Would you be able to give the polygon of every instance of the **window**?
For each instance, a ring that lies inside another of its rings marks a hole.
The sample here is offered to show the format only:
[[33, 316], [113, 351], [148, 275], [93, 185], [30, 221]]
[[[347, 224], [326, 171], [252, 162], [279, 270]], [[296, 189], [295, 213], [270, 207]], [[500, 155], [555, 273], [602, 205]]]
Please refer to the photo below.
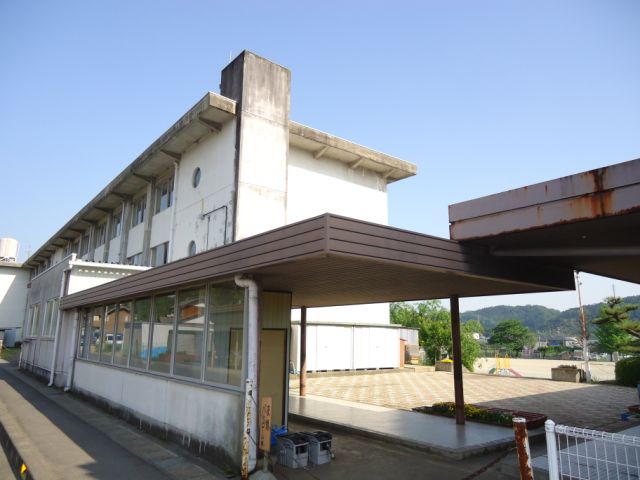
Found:
[[101, 345], [100, 352], [100, 361], [106, 363], [111, 363], [115, 338], [115, 329], [117, 317], [117, 312], [116, 305], [113, 304], [106, 307], [102, 336], [100, 340]]
[[206, 381], [240, 386], [242, 367], [243, 345], [244, 291], [231, 283], [212, 285], [209, 290], [208, 300], [209, 304], [205, 377]]
[[192, 177], [192, 185], [195, 189], [199, 185], [201, 178], [201, 170], [198, 166], [194, 171]]
[[74, 253], [78, 254], [80, 250], [80, 239], [78, 239], [74, 241], [72, 247], [72, 253]]
[[112, 217], [111, 230], [111, 239], [118, 238], [121, 234], [122, 229], [121, 218], [122, 215], [120, 211], [119, 213], [115, 214]]
[[170, 373], [170, 367], [172, 347], [174, 331], [175, 309], [175, 294], [161, 295], [154, 298], [154, 311], [152, 327], [152, 333], [150, 349], [150, 370], [167, 373]]
[[96, 237], [97, 240], [96, 243], [97, 246], [100, 246], [104, 244], [106, 240], [106, 223], [102, 223], [97, 226]]
[[173, 374], [193, 378], [200, 378], [205, 314], [206, 288], [196, 288], [178, 292], [178, 314], [177, 337], [175, 352], [175, 361]]
[[49, 337], [54, 335], [55, 325], [55, 320], [57, 317], [58, 312], [57, 303], [58, 303], [57, 299], [51, 299], [46, 302], [42, 336]]
[[115, 335], [113, 340], [114, 356], [113, 364], [127, 366], [129, 348], [131, 341], [131, 302], [119, 303], [116, 320]]
[[132, 226], [135, 226], [144, 222], [146, 206], [146, 196], [142, 196], [133, 202], [133, 207]]
[[39, 310], [40, 304], [34, 304], [32, 308], [32, 313], [30, 325], [32, 330], [29, 332], [30, 336], [36, 336], [40, 334], [40, 325]]
[[131, 339], [131, 352], [129, 366], [139, 368], [145, 369], [147, 365], [147, 359], [149, 351], [149, 337], [151, 321], [150, 311], [151, 307], [151, 300], [148, 298], [136, 300], [134, 303]]
[[197, 249], [195, 241], [191, 241], [188, 246], [188, 256], [192, 256], [196, 254], [197, 253]]
[[138, 253], [127, 258], [127, 263], [130, 265], [141, 266], [143, 262], [143, 257], [142, 253]]
[[168, 248], [169, 242], [164, 243], [159, 245], [151, 249], [152, 261], [151, 267], [152, 266], [154, 267], [166, 264], [168, 261]]
[[89, 321], [91, 317], [90, 310], [83, 310], [81, 314], [79, 333], [78, 349], [77, 354], [78, 358], [87, 358], [90, 339], [89, 336]]
[[174, 186], [173, 177], [171, 177], [159, 183], [156, 187], [156, 202], [155, 213], [158, 213], [172, 206], [173, 202], [173, 190]]
[[103, 319], [105, 310], [104, 307], [95, 307], [92, 311], [88, 335], [91, 335], [88, 339], [89, 348], [88, 357], [93, 360], [100, 360], [100, 350], [103, 328], [104, 330]]

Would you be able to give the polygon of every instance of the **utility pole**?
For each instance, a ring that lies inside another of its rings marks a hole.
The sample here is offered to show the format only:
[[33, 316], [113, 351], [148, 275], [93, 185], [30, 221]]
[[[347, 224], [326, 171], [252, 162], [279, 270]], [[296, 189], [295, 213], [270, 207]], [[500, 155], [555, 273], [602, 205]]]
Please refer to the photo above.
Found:
[[580, 320], [581, 322], [583, 358], [586, 382], [591, 383], [591, 375], [589, 361], [589, 353], [587, 335], [587, 328], [583, 305], [581, 298], [581, 292], [580, 287], [581, 283], [579, 277], [579, 272], [575, 270], [575, 275], [576, 285], [578, 293], [579, 305]]

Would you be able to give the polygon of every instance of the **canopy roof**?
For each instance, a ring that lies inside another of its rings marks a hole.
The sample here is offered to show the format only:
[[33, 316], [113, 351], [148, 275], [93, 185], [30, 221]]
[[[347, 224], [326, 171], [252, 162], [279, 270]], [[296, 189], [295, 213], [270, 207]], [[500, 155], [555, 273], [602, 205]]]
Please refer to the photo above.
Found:
[[449, 209], [451, 239], [487, 246], [493, 256], [527, 259], [634, 282], [640, 283], [640, 159], [621, 163], [452, 205]]
[[464, 246], [458, 242], [330, 214], [326, 214], [264, 233], [65, 297], [60, 304], [65, 309], [133, 298], [204, 282], [229, 279], [236, 274], [251, 274], [266, 290], [291, 292], [294, 306], [312, 307], [440, 298], [453, 295], [470, 296], [565, 290], [575, 288], [571, 269], [542, 266], [518, 260], [492, 258], [484, 246]]

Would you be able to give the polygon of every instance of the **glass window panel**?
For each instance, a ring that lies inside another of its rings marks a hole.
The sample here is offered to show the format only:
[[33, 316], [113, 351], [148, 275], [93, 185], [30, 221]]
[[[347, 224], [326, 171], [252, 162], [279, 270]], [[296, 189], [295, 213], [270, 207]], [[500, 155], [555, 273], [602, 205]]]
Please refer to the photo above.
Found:
[[149, 298], [136, 300], [134, 306], [132, 328], [131, 341], [132, 345], [129, 366], [142, 369], [146, 368], [149, 349], [150, 317], [151, 302]]
[[90, 338], [89, 335], [89, 322], [91, 318], [91, 310], [84, 310], [81, 314], [80, 326], [78, 344], [78, 349], [77, 354], [78, 358], [87, 358], [88, 351]]
[[116, 324], [116, 328], [114, 342], [114, 364], [127, 366], [129, 348], [131, 341], [131, 302], [125, 302], [119, 304]]
[[150, 369], [157, 372], [170, 373], [171, 354], [173, 341], [175, 313], [174, 314], [175, 302], [175, 294], [171, 294], [154, 297], [154, 310], [152, 330], [152, 337], [150, 349]]
[[210, 286], [209, 295], [209, 320], [207, 336], [207, 346], [205, 376], [206, 381], [240, 386], [242, 369], [243, 345], [244, 301], [244, 290], [230, 283]]
[[201, 374], [201, 356], [203, 341], [206, 292], [205, 287], [178, 292], [178, 323], [175, 362], [173, 373], [182, 376], [199, 379]]
[[89, 347], [89, 358], [93, 360], [100, 360], [100, 350], [102, 335], [103, 325], [104, 307], [97, 307], [92, 310], [90, 325], [90, 337], [88, 337]]
[[111, 363], [112, 361], [112, 356], [115, 337], [116, 311], [116, 304], [106, 306], [103, 333], [102, 331], [100, 358], [100, 362]]

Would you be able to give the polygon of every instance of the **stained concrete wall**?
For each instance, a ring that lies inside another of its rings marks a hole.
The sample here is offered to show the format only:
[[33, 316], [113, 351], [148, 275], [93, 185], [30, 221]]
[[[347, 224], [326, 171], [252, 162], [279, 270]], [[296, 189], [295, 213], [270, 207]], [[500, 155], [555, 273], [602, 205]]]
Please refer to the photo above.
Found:
[[[189, 243], [195, 240], [197, 253], [231, 242], [233, 233], [233, 215], [235, 196], [235, 171], [234, 166], [236, 121], [232, 120], [224, 124], [221, 132], [208, 136], [192, 149], [184, 153], [179, 165], [178, 179], [174, 179], [175, 210], [174, 232], [171, 261], [187, 257]], [[193, 183], [194, 172], [199, 167], [201, 177], [199, 185], [194, 188]], [[157, 234], [152, 231], [152, 236]]]
[[219, 460], [226, 460], [237, 466], [240, 450], [240, 436], [242, 420], [243, 402], [242, 393], [177, 381], [166, 377], [151, 375], [81, 360], [76, 360], [73, 390], [82, 394], [105, 402], [117, 410], [123, 409], [143, 422], [150, 423], [155, 429], [173, 433], [173, 436], [181, 437], [184, 445], [200, 443], [203, 450], [209, 447], [220, 451]]
[[250, 52], [245, 51], [222, 71], [221, 94], [237, 101], [237, 132], [236, 136], [237, 156], [236, 164], [237, 180], [235, 223], [235, 241], [284, 225], [286, 221], [287, 162], [289, 145], [290, 71]]

